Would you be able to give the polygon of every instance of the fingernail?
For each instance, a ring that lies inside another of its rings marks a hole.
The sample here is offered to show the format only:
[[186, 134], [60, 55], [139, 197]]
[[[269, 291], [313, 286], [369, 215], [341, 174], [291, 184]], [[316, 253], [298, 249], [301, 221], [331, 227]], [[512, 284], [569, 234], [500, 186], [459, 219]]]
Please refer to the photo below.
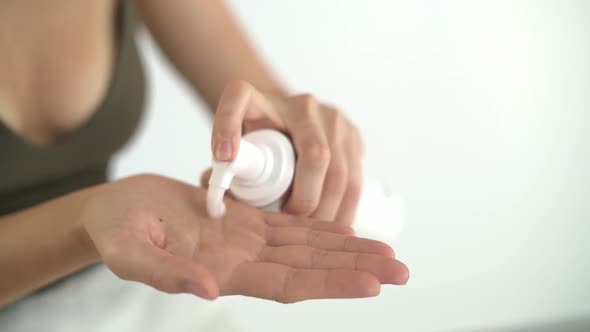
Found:
[[232, 155], [232, 149], [231, 142], [227, 141], [221, 141], [216, 144], [215, 153], [215, 159], [219, 161], [228, 161], [231, 159]]

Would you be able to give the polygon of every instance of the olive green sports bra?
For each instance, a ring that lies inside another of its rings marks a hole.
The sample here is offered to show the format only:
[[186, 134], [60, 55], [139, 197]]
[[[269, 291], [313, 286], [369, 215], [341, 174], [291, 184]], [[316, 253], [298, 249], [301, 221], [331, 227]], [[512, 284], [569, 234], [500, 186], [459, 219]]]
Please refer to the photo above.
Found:
[[68, 137], [65, 141], [45, 147], [34, 146], [27, 143], [0, 122], [0, 216], [23, 209], [78, 189], [105, 182], [108, 164], [111, 157], [130, 138], [140, 118], [144, 104], [144, 80], [143, 71], [137, 51], [134, 36], [136, 26], [131, 1], [119, 1], [115, 22], [116, 58], [109, 87], [102, 103], [88, 121], [76, 132]]

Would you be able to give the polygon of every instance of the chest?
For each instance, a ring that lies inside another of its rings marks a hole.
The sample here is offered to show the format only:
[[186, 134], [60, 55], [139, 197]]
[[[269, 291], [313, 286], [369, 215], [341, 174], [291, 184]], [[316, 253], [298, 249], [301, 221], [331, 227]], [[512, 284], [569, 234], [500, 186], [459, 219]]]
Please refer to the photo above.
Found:
[[3, 1], [0, 5], [0, 121], [12, 131], [26, 140], [36, 144], [47, 144], [55, 141], [75, 130], [86, 120], [91, 117], [103, 98], [108, 86], [114, 59], [115, 1], [23, 1]]

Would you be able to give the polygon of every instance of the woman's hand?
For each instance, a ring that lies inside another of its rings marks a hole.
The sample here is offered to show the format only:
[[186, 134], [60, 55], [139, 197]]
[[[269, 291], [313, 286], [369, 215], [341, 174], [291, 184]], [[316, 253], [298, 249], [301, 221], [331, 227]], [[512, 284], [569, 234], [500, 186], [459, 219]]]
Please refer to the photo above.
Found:
[[221, 295], [247, 295], [286, 303], [319, 298], [345, 298], [375, 296], [379, 293], [380, 284], [405, 284], [408, 278], [408, 271], [405, 265], [394, 258], [393, 250], [381, 242], [353, 237], [350, 227], [333, 223], [319, 222], [312, 219], [262, 211], [230, 199], [226, 201], [228, 209], [225, 218], [218, 220], [211, 219], [206, 215], [204, 190], [167, 178], [151, 175], [143, 175], [129, 178], [106, 185], [97, 196], [91, 199], [82, 217], [85, 228], [105, 264], [117, 275], [124, 279], [142, 282], [169, 293], [189, 292], [211, 300]]
[[284, 208], [285, 212], [301, 216], [310, 216], [321, 220], [336, 221], [344, 225], [351, 225], [353, 221], [360, 196], [362, 181], [361, 167], [362, 145], [358, 130], [338, 111], [332, 107], [320, 103], [310, 95], [302, 95], [290, 97], [260, 91], [245, 81], [235, 81], [228, 84], [222, 94], [215, 114], [212, 138], [212, 148], [215, 159], [219, 161], [231, 161], [236, 156], [243, 128], [248, 131], [264, 128], [273, 128], [284, 132], [292, 138], [298, 157], [294, 182], [291, 194]]

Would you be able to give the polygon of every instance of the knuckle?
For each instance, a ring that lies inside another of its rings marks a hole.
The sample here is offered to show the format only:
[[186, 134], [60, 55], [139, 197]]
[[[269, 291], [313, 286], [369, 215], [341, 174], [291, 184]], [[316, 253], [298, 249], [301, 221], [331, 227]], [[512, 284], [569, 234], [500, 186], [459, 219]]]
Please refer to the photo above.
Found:
[[349, 196], [349, 200], [353, 202], [358, 202], [360, 199], [362, 191], [362, 181], [361, 181], [357, 179], [353, 179], [348, 183], [347, 194]]
[[315, 121], [317, 117], [318, 106], [318, 102], [315, 97], [309, 94], [304, 94], [293, 97], [293, 101], [298, 113], [301, 117], [302, 120], [307, 121]]
[[307, 93], [306, 94], [302, 94], [295, 97], [295, 101], [299, 103], [304, 109], [312, 109], [317, 107], [318, 103], [317, 99], [312, 95]]
[[342, 161], [338, 163], [332, 163], [332, 164], [328, 171], [328, 177], [329, 175], [331, 181], [338, 183], [338, 182], [342, 184], [346, 183], [348, 173], [346, 165], [344, 161]]
[[275, 301], [286, 304], [286, 303], [290, 303], [297, 302], [293, 295], [292, 286], [297, 277], [298, 271], [297, 269], [291, 267], [287, 267], [287, 269], [284, 275], [284, 278], [282, 282], [282, 286], [275, 296]]
[[354, 239], [354, 237], [352, 236], [347, 236], [343, 241], [343, 250], [346, 251], [350, 251], [354, 252], [355, 250], [353, 249], [355, 249], [352, 244], [352, 242]]
[[311, 246], [318, 243], [321, 238], [322, 232], [321, 232], [317, 230], [309, 230], [306, 241], [306, 245]]
[[359, 261], [361, 257], [361, 253], [359, 253], [357, 252], [354, 256], [353, 262], [353, 266], [354, 270], [355, 270], [359, 271], [360, 269], [359, 265]]
[[342, 194], [346, 190], [347, 180], [347, 172], [346, 167], [342, 166], [335, 166], [328, 170], [328, 178], [326, 182], [326, 190], [325, 188], [327, 194]]
[[340, 112], [333, 108], [327, 108], [324, 112], [323, 118], [326, 126], [332, 130], [328, 130], [329, 139], [332, 141], [339, 142], [342, 137], [346, 135], [346, 121], [343, 116]]
[[321, 249], [314, 248], [311, 255], [310, 266], [308, 266], [308, 268], [321, 267], [323, 262], [328, 258], [329, 252], [329, 251]]
[[326, 117], [330, 123], [334, 125], [343, 122], [343, 117], [342, 113], [337, 110], [336, 108], [330, 107], [325, 107], [324, 110]]
[[315, 209], [319, 203], [318, 201], [309, 199], [301, 199], [295, 198], [293, 201], [292, 206], [292, 210], [295, 214], [304, 215], [308, 215], [312, 213]]
[[329, 146], [325, 143], [317, 140], [309, 140], [303, 147], [302, 152], [302, 156], [305, 160], [311, 167], [318, 168], [324, 168], [328, 167], [331, 158], [331, 154]]

